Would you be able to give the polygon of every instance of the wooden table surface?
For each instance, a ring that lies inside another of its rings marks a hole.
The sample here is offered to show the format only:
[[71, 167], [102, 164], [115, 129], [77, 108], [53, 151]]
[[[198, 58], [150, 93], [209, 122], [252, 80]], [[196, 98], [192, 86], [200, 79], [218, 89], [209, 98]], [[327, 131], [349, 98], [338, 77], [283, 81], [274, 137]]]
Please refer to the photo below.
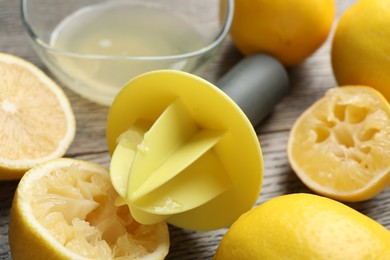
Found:
[[[289, 165], [285, 152], [289, 131], [296, 118], [310, 105], [324, 94], [327, 89], [336, 86], [330, 64], [330, 50], [331, 34], [325, 44], [310, 57], [300, 64], [288, 70], [290, 78], [290, 93], [276, 106], [274, 110], [256, 129], [264, 157], [265, 170], [262, 191], [257, 203], [261, 203], [271, 198], [284, 194], [300, 192], [310, 192], [293, 173]], [[77, 131], [76, 138], [65, 156], [89, 161], [108, 166], [110, 161], [105, 138], [105, 127], [108, 108], [90, 102], [80, 97], [64, 87], [64, 89], [73, 107], [77, 121]], [[10, 53], [26, 59], [40, 67], [52, 77], [34, 52], [22, 27], [19, 11], [19, 1], [13, 0], [0, 0], [0, 52]], [[170, 227], [171, 245], [170, 252], [167, 259], [211, 259], [226, 229], [207, 232], [196, 232]], [[8, 230], [9, 210], [11, 206], [13, 195], [17, 185], [17, 181], [0, 181], [0, 259], [11, 259], [8, 243]], [[390, 229], [390, 190], [389, 188], [370, 201], [347, 204], [374, 219]], [[219, 55], [212, 61], [203, 77], [213, 83], [242, 58], [230, 40], [227, 38]], [[337, 0], [337, 19], [344, 10], [355, 1], [351, 0]]]

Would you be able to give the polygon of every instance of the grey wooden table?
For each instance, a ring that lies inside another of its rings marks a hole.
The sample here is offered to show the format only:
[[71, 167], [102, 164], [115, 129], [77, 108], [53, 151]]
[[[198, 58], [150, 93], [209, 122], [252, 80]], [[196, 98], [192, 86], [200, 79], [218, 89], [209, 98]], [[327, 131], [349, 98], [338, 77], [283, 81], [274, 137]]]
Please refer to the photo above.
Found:
[[[299, 192], [310, 192], [300, 181], [291, 170], [285, 153], [289, 131], [294, 121], [306, 108], [323, 95], [326, 90], [336, 85], [331, 69], [329, 52], [332, 35], [330, 35], [327, 42], [315, 53], [299, 65], [289, 69], [289, 74], [291, 82], [289, 94], [276, 106], [274, 110], [256, 129], [263, 153], [265, 166], [265, 173], [262, 191], [257, 203], [261, 203], [271, 198], [284, 194]], [[89, 161], [108, 166], [110, 159], [107, 150], [105, 135], [105, 127], [108, 108], [94, 104], [80, 97], [69, 90], [64, 88], [75, 112], [77, 123], [77, 131], [76, 138], [65, 156]], [[23, 30], [19, 13], [19, 0], [0, 0], [0, 52], [10, 53], [29, 60], [41, 68], [51, 76], [33, 50]], [[211, 259], [226, 229], [207, 232], [195, 232], [184, 230], [174, 227], [170, 227], [171, 247], [167, 259]], [[11, 259], [8, 242], [8, 227], [9, 211], [15, 189], [17, 185], [17, 181], [0, 181], [0, 259]], [[365, 202], [347, 204], [371, 217], [390, 229], [390, 190], [389, 188], [373, 199]], [[242, 58], [228, 38], [219, 54], [209, 66], [203, 77], [212, 82], [216, 81], [238, 61]], [[337, 0], [337, 18], [354, 0]]]

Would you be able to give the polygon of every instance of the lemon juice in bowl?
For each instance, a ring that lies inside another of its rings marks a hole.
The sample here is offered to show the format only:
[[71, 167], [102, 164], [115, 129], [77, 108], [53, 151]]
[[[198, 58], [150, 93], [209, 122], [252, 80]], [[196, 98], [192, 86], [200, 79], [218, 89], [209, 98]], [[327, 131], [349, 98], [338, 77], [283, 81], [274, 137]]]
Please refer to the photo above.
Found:
[[[58, 56], [56, 60], [58, 66], [78, 80], [79, 84], [92, 86], [96, 92], [88, 90], [87, 97], [96, 93], [113, 93], [134, 76], [143, 72], [157, 68], [163, 68], [183, 70], [192, 67], [191, 60], [182, 59], [164, 60], [155, 60], [151, 63], [146, 57], [168, 56], [195, 51], [205, 45], [200, 34], [188, 22], [164, 9], [150, 6], [132, 5], [121, 2], [109, 2], [82, 8], [66, 18], [59, 24], [53, 32], [50, 41], [50, 45], [57, 49], [79, 54], [92, 55], [103, 55], [108, 57], [104, 59], [91, 59], [81, 60], [75, 57], [63, 56]], [[127, 56], [142, 56], [146, 59], [132, 60], [127, 60]]]
[[[199, 74], [201, 69], [214, 54], [227, 34], [230, 27], [232, 16], [232, 8], [220, 11], [220, 0], [190, 0], [186, 1], [172, 0], [123, 0], [101, 1], [97, 0], [75, 1], [22, 0], [22, 16], [24, 24], [38, 54], [49, 69], [64, 85], [90, 100], [106, 105], [110, 105], [115, 96], [125, 83], [137, 75], [148, 71], [160, 69], [174, 69]], [[228, 6], [232, 5], [233, 0], [226, 0]]]

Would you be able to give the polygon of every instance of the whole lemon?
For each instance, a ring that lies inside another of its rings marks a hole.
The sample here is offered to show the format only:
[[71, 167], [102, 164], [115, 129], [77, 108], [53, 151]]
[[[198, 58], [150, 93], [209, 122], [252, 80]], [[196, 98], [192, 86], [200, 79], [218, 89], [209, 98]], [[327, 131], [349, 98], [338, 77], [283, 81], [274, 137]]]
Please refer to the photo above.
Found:
[[326, 39], [331, 29], [335, 14], [335, 0], [275, 0], [271, 1], [267, 0], [235, 0], [234, 16], [231, 29], [231, 36], [233, 41], [237, 47], [244, 55], [248, 55], [256, 53], [267, 53], [275, 57], [286, 66], [291, 66], [299, 63], [319, 48]]
[[387, 0], [361, 0], [352, 6], [343, 14], [338, 23], [333, 40], [331, 52], [333, 72], [339, 85], [366, 85], [375, 88], [379, 91], [390, 101], [390, 2]]
[[241, 216], [230, 228], [222, 240], [214, 257], [215, 260], [228, 259], [261, 259], [265, 260], [286, 259], [345, 259], [390, 259], [390, 232], [384, 227], [370, 218], [339, 202], [321, 196], [309, 194], [291, 194], [274, 198], [249, 211]]

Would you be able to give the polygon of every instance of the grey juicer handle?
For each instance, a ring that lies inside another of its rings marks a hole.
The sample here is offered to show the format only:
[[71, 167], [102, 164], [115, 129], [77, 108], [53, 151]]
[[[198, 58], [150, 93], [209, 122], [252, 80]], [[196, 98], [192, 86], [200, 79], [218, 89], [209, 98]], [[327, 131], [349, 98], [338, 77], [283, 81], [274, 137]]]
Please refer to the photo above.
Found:
[[277, 103], [285, 96], [288, 91], [289, 84], [289, 80], [287, 72], [283, 65], [277, 60], [271, 56], [264, 54], [256, 54], [243, 59], [229, 71], [215, 84], [230, 97], [243, 111], [254, 126], [258, 125], [272, 110]]

